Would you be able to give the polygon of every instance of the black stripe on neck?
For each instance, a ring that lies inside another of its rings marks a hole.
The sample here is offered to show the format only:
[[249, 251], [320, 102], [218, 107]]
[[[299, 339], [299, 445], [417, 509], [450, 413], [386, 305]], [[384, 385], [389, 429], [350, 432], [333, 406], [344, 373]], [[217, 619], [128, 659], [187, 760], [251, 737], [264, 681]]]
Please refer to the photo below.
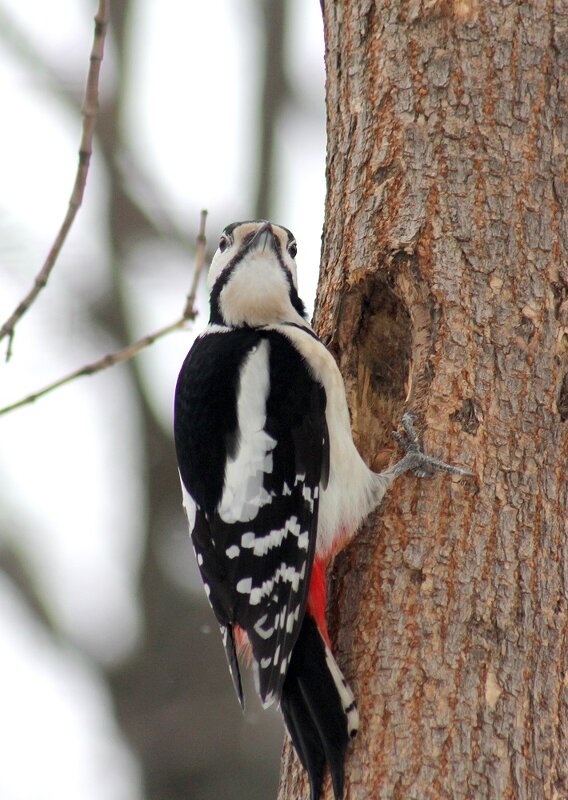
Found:
[[209, 324], [227, 325], [222, 315], [220, 307], [220, 295], [223, 289], [227, 284], [236, 268], [248, 252], [248, 247], [238, 252], [219, 277], [212, 288], [210, 296], [210, 315]]
[[280, 266], [286, 276], [289, 287], [289, 295], [292, 306], [302, 318], [307, 320], [306, 310], [303, 302], [300, 298], [294, 284], [291, 272], [285, 263], [279, 249], [276, 251], [276, 256]]

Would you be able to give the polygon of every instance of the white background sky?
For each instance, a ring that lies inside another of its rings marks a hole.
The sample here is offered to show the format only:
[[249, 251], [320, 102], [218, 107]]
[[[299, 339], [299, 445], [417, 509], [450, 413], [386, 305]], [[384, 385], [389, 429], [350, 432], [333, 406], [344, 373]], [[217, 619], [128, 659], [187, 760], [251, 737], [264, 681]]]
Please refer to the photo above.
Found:
[[[131, 388], [120, 366], [65, 388], [29, 407], [0, 419], [0, 525], [32, 566], [35, 582], [63, 639], [74, 642], [101, 663], [124, 658], [136, 640], [138, 617], [135, 594], [140, 522], [146, 506], [137, 478], [137, 421], [131, 413]], [[215, 239], [224, 223], [251, 216], [254, 187], [248, 182], [255, 144], [258, 33], [248, 0], [145, 1], [135, 22], [128, 123], [137, 158], [159, 186], [163, 203], [178, 221], [196, 226], [200, 207], [210, 209], [209, 237]], [[139, 770], [114, 721], [111, 699], [92, 661], [48, 637], [23, 604], [9, 581], [0, 577], [0, 800], [136, 800], [139, 796]], [[0, 39], [0, 95], [3, 101], [0, 158], [0, 316], [3, 322], [28, 288], [41, 264], [64, 214], [75, 174], [81, 123], [53, 97], [42, 74], [25, 66]], [[83, 296], [104, 295], [108, 288], [100, 221], [106, 201], [106, 178], [95, 152], [83, 207], [46, 292], [17, 328], [12, 361], [0, 364], [0, 405], [4, 405], [116, 347], [76, 311]], [[289, 0], [294, 12], [288, 46], [293, 49], [290, 75], [307, 113], [292, 110], [280, 126], [277, 220], [293, 230], [299, 243], [298, 259], [301, 293], [310, 308], [315, 294], [324, 198], [323, 34], [318, 1]], [[70, 89], [83, 94], [96, 3], [85, 0], [0, 0], [0, 26], [10, 16], [65, 77]], [[179, 317], [192, 266], [140, 251], [140, 268], [132, 279], [133, 337]], [[143, 357], [151, 399], [165, 425], [170, 425], [173, 388], [191, 333], [164, 340]], [[101, 80], [103, 92], [112, 78], [112, 48], [109, 43]], [[202, 313], [195, 328], [206, 323]]]

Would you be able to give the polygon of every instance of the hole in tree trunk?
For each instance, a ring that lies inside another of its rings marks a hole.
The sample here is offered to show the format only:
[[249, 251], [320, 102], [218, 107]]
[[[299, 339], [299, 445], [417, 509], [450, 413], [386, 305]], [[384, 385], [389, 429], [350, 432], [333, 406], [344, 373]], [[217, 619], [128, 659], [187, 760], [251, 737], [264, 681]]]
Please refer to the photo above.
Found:
[[412, 370], [412, 322], [405, 304], [384, 281], [367, 279], [347, 293], [343, 301], [339, 322], [339, 337], [341, 359], [352, 417], [352, 424], [355, 441], [367, 458], [369, 465], [376, 469], [383, 467], [386, 458], [375, 459], [382, 449], [392, 446], [391, 431], [398, 425], [408, 393]]

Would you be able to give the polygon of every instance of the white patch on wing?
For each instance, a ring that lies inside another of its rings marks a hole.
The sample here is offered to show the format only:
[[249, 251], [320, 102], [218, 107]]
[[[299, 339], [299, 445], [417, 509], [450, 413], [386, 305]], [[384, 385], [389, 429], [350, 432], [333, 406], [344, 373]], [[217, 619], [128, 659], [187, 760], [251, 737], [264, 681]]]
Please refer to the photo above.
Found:
[[256, 537], [256, 534], [253, 532], [247, 532], [241, 536], [241, 546], [248, 549], [253, 548]]
[[298, 592], [300, 580], [304, 578], [306, 565], [304, 563], [300, 572], [293, 567], [282, 562], [274, 574], [273, 577], [263, 582], [260, 592], [261, 597], [269, 595], [276, 583], [280, 583], [281, 581], [290, 583], [293, 591]]
[[226, 523], [245, 522], [253, 520], [257, 515], [260, 508], [270, 502], [270, 494], [263, 488], [264, 473], [271, 473], [273, 468], [273, 459], [272, 452], [277, 442], [264, 429], [266, 422], [266, 402], [269, 390], [269, 343], [264, 339], [248, 356], [241, 369], [237, 409], [238, 427], [240, 434], [237, 453], [233, 459], [228, 459], [225, 469], [225, 485], [218, 511], [220, 517]]
[[239, 593], [246, 594], [250, 594], [252, 587], [252, 579], [250, 577], [239, 580], [237, 584], [236, 588]]
[[308, 502], [311, 512], [313, 512], [314, 506], [314, 502], [315, 494], [309, 486], [304, 486], [302, 490], [302, 494], [305, 501]]
[[183, 504], [188, 522], [190, 531], [190, 533], [193, 531], [195, 524], [197, 505], [185, 487], [180, 474], [180, 480], [182, 492], [182, 496]]
[[[243, 578], [237, 584], [236, 589], [240, 593], [249, 595], [249, 601], [250, 605], [256, 605], [260, 603], [263, 597], [268, 596], [272, 591], [275, 585], [281, 582], [290, 583], [293, 591], [295, 592], [299, 591], [300, 581], [304, 579], [306, 570], [306, 562], [304, 562], [300, 571], [296, 570], [294, 566], [285, 564], [283, 561], [270, 579], [264, 581], [260, 587], [252, 587], [252, 578]], [[299, 606], [297, 610], [299, 614]]]
[[298, 538], [298, 547], [301, 549], [307, 549], [308, 532], [300, 534], [300, 526], [295, 515], [286, 521], [284, 527], [280, 529], [274, 530], [264, 536], [258, 536], [253, 532], [247, 532], [241, 536], [241, 547], [248, 549], [252, 549], [255, 556], [265, 556], [272, 548], [280, 546], [289, 533]]
[[255, 605], [259, 604], [262, 598], [262, 592], [260, 588], [254, 588], [251, 592], [249, 601], [251, 605]]
[[[274, 626], [267, 629], [263, 627], [267, 620], [268, 616], [266, 614], [258, 620], [254, 625], [254, 628], [256, 632], [261, 638], [266, 639], [270, 638], [273, 635], [275, 628]], [[262, 662], [261, 661], [261, 666], [264, 666]]]
[[[269, 692], [263, 700], [260, 691], [259, 668], [259, 663], [255, 660], [253, 662], [253, 672], [254, 682], [257, 693], [261, 698], [262, 705], [265, 709], [274, 703], [275, 697], [273, 692]], [[261, 665], [260, 666], [264, 669], [268, 667], [271, 662], [270, 657], [268, 660], [269, 664], [265, 665], [265, 660], [261, 661]]]
[[308, 549], [309, 539], [309, 534], [307, 531], [298, 536], [298, 548], [303, 549], [307, 550]]

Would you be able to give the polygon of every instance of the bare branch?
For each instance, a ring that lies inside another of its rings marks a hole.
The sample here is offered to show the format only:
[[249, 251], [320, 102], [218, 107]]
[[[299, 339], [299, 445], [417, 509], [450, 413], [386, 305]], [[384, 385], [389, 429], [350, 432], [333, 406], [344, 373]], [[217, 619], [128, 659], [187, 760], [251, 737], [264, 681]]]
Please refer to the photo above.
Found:
[[194, 319], [196, 315], [195, 300], [200, 278], [205, 265], [206, 243], [205, 229], [207, 214], [207, 210], [202, 210], [195, 254], [195, 266], [193, 278], [182, 316], [174, 322], [147, 335], [130, 345], [114, 353], [108, 354], [96, 361], [86, 365], [51, 383], [39, 390], [15, 402], [0, 409], [0, 416], [32, 403], [49, 393], [81, 377], [95, 374], [119, 363], [129, 361], [140, 352], [167, 335], [183, 328], [187, 322]]
[[110, 0], [99, 0], [99, 6], [95, 21], [95, 28], [83, 108], [83, 120], [82, 135], [79, 152], [79, 162], [74, 185], [65, 217], [56, 238], [40, 271], [37, 275], [31, 289], [0, 329], [0, 341], [8, 336], [7, 361], [11, 356], [16, 324], [29, 309], [46, 284], [82, 202], [91, 157], [93, 137], [99, 105], [98, 98], [99, 75], [104, 52], [104, 45], [109, 15]]

